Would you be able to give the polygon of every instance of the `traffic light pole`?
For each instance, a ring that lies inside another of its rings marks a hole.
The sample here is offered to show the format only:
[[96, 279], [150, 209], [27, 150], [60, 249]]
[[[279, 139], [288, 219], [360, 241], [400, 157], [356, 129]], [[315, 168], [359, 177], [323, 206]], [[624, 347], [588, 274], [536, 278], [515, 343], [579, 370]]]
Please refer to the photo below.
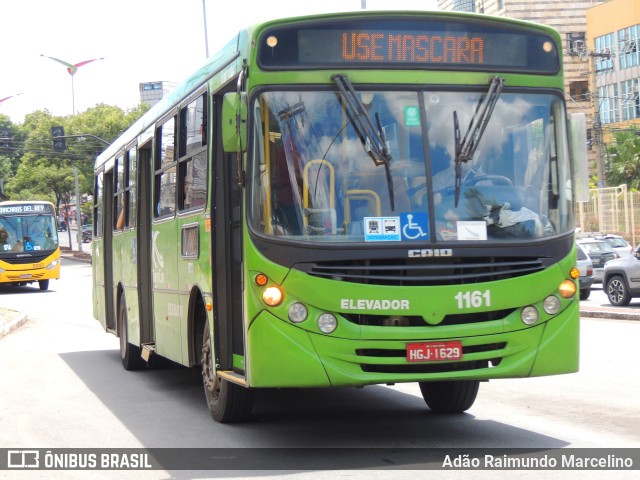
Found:
[[[74, 177], [76, 201], [76, 217], [77, 233], [78, 251], [82, 253], [82, 223], [81, 204], [79, 188], [78, 169], [74, 164]], [[110, 143], [97, 136], [91, 134], [75, 135], [64, 135], [64, 131], [63, 127], [56, 127], [52, 127], [52, 136], [54, 143], [54, 148], [56, 141], [64, 140], [68, 138], [84, 138], [89, 137], [97, 140], [108, 146]], [[72, 251], [72, 244], [70, 240], [70, 247]], [[70, 236], [70, 225], [68, 225], [69, 231]], [[63, 149], [66, 149], [66, 145], [64, 145]], [[58, 134], [62, 132], [62, 136]]]

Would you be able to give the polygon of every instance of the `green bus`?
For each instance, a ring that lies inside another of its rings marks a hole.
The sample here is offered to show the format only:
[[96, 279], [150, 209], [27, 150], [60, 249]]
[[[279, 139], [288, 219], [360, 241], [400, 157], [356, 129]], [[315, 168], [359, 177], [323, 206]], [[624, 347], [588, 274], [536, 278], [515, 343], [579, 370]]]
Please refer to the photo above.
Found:
[[133, 125], [96, 159], [93, 253], [94, 315], [108, 331], [119, 336], [122, 361], [126, 370], [154, 366], [154, 357], [201, 369], [206, 401], [215, 421], [238, 422], [250, 415], [254, 388], [325, 387], [417, 382], [428, 407], [435, 412], [463, 412], [474, 403], [481, 380], [573, 373], [578, 369], [579, 308], [572, 205], [580, 162], [586, 163], [579, 124], [566, 117], [560, 37], [554, 29], [522, 21], [456, 13], [407, 11], [358, 11], [269, 21], [244, 30]]

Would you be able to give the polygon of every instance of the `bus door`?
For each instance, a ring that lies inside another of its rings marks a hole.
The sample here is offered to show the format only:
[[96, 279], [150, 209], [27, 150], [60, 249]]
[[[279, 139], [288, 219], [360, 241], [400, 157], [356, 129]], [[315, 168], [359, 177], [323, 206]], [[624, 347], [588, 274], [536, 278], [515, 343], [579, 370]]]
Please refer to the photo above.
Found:
[[139, 176], [138, 181], [139, 188], [137, 218], [137, 230], [138, 260], [137, 264], [139, 313], [140, 323], [140, 344], [149, 344], [154, 342], [152, 299], [151, 231], [152, 194], [151, 187], [153, 175], [152, 170], [153, 166], [151, 141], [139, 149], [138, 171]]
[[214, 169], [213, 190], [211, 210], [213, 218], [211, 250], [215, 308], [215, 345], [216, 362], [222, 371], [233, 371], [244, 376], [244, 346], [242, 268], [242, 190], [238, 185], [238, 171], [236, 154], [226, 154], [222, 148], [221, 129], [217, 128], [221, 121], [222, 93], [213, 97], [212, 113], [216, 124], [212, 130], [218, 132], [213, 153], [216, 165]]
[[115, 333], [116, 329], [116, 323], [114, 302], [113, 261], [113, 236], [114, 214], [113, 194], [114, 190], [114, 171], [113, 169], [105, 173], [104, 180], [103, 196], [102, 200], [103, 206], [104, 216], [102, 224], [103, 245], [104, 285], [106, 325], [106, 330]]

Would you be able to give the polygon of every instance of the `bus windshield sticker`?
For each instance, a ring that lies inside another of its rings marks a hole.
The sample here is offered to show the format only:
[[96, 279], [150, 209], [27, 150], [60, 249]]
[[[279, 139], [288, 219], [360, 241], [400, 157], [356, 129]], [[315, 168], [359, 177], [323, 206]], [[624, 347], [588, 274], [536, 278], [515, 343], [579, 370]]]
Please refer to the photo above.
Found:
[[428, 231], [428, 215], [424, 212], [415, 212], [411, 213], [405, 213], [401, 214], [402, 236], [402, 240], [426, 240], [429, 238]]
[[404, 123], [405, 127], [420, 126], [420, 114], [418, 106], [405, 106], [404, 109]]
[[365, 241], [401, 241], [400, 222], [400, 217], [366, 217], [363, 219], [364, 223]]
[[457, 221], [457, 240], [487, 240], [487, 227], [485, 221]]

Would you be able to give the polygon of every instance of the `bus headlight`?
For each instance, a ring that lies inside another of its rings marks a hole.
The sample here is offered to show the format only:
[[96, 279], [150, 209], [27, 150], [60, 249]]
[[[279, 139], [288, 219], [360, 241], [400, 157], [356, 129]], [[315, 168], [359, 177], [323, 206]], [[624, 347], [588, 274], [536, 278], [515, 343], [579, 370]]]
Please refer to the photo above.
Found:
[[269, 306], [274, 307], [280, 304], [283, 298], [283, 294], [281, 290], [276, 286], [272, 286], [266, 288], [263, 292], [262, 297], [264, 302]]
[[560, 309], [560, 301], [556, 296], [552, 295], [547, 297], [546, 297], [543, 303], [543, 307], [546, 313], [550, 315], [554, 315], [558, 313]]
[[59, 259], [57, 259], [53, 261], [45, 267], [47, 270], [51, 270], [55, 268], [59, 263]]
[[300, 323], [307, 319], [308, 312], [306, 306], [301, 303], [297, 302], [292, 304], [289, 308], [288, 312], [288, 316], [291, 322], [296, 323]]
[[577, 289], [574, 281], [568, 280], [564, 280], [560, 285], [558, 289], [560, 294], [564, 298], [569, 298], [573, 297], [576, 293]]
[[522, 309], [521, 314], [521, 319], [524, 324], [528, 325], [532, 325], [538, 320], [539, 316], [537, 309], [533, 306], [527, 306]]
[[318, 319], [318, 326], [320, 330], [324, 333], [329, 334], [333, 332], [337, 327], [337, 320], [335, 316], [329, 313], [323, 313]]

